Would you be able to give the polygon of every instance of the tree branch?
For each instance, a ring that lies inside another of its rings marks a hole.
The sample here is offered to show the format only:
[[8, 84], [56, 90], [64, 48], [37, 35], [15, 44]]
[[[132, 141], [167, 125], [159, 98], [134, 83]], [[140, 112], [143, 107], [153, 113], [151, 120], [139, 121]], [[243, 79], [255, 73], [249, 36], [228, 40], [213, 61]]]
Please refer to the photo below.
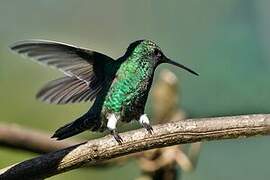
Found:
[[[58, 141], [51, 138], [51, 134], [34, 129], [27, 128], [17, 124], [12, 124], [0, 123], [0, 146], [4, 146], [9, 148], [13, 148], [17, 149], [24, 150], [36, 153], [42, 153], [40, 154], [48, 153], [69, 147], [87, 141], [85, 140], [80, 140], [73, 141], [66, 139], [62, 141]], [[130, 156], [126, 157], [128, 156], [113, 159], [111, 160], [105, 161], [87, 166], [92, 168], [96, 167], [100, 168], [101, 167], [108, 167], [120, 164], [121, 165], [130, 157], [134, 157], [134, 153]]]
[[57, 141], [50, 138], [50, 134], [27, 128], [25, 128], [21, 126], [13, 124], [10, 124], [0, 123], [0, 145], [10, 147], [12, 147], [38, 153], [46, 153], [62, 149], [79, 143], [80, 142], [70, 141], [72, 140]]
[[270, 115], [249, 115], [226, 117], [192, 119], [154, 126], [154, 134], [150, 135], [143, 129], [122, 133], [121, 136], [125, 142], [121, 145], [118, 145], [116, 141], [110, 136], [108, 136], [70, 147], [25, 161], [4, 169], [5, 170], [0, 170], [0, 179], [32, 179], [45, 178], [77, 168], [90, 163], [91, 164], [133, 153], [151, 149], [170, 146], [172, 145], [214, 140], [229, 139], [243, 137], [248, 137], [258, 135], [265, 135], [270, 134]]

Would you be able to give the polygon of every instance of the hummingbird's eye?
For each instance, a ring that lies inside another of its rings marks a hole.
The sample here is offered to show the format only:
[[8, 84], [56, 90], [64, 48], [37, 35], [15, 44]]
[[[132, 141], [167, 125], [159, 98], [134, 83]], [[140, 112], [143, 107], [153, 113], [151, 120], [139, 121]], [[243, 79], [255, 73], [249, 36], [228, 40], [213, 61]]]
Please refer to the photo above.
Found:
[[161, 57], [161, 53], [160, 50], [156, 49], [154, 51], [154, 55], [157, 57]]

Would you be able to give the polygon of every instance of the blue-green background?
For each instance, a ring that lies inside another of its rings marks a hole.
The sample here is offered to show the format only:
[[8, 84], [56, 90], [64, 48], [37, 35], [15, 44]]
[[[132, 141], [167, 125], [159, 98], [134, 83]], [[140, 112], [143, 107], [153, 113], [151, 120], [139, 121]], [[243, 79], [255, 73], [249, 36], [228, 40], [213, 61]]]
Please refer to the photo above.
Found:
[[[129, 43], [135, 40], [144, 38], [153, 40], [161, 46], [167, 56], [192, 68], [200, 73], [200, 77], [195, 77], [174, 67], [167, 65], [162, 65], [158, 71], [165, 67], [174, 71], [179, 78], [182, 96], [181, 105], [190, 117], [203, 117], [270, 112], [269, 90], [270, 56], [270, 1], [264, 0], [168, 0], [115, 0], [111, 1], [105, 0], [57, 0], [1, 0], [0, 5], [0, 121], [20, 124], [25, 126], [48, 131], [52, 133], [58, 127], [75, 118], [87, 110], [89, 104], [59, 105], [48, 105], [35, 100], [35, 94], [44, 83], [62, 74], [55, 71], [41, 66], [14, 54], [9, 51], [8, 46], [15, 41], [32, 38], [55, 40], [82, 46], [102, 52], [115, 58], [123, 54]], [[197, 180], [201, 179], [216, 180], [239, 179], [243, 180], [268, 179], [270, 175], [269, 164], [270, 159], [269, 155], [270, 147], [269, 137], [257, 137], [248, 139], [219, 141], [204, 143], [196, 171], [190, 174], [184, 173], [182, 179], [187, 180]], [[135, 162], [129, 162], [126, 166], [109, 169], [90, 169], [77, 170], [53, 177], [54, 180], [93, 179], [133, 179], [138, 176], [140, 172]], [[25, 159], [35, 156], [35, 154], [0, 147], [0, 168]], [[90, 137], [89, 133], [85, 133], [83, 137]]]

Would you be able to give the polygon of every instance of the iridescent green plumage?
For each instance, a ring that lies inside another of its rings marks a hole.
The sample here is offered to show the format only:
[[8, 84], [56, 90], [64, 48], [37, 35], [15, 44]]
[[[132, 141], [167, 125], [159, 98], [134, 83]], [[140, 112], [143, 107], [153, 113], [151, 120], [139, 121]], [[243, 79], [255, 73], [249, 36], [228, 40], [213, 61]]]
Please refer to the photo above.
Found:
[[122, 63], [116, 74], [114, 81], [107, 95], [104, 103], [104, 107], [105, 111], [111, 111], [119, 113], [122, 109], [123, 106], [133, 105], [131, 104], [142, 95], [145, 94], [142, 92], [149, 90], [149, 86], [152, 82], [152, 78], [155, 68], [155, 63], [153, 63], [147, 58], [148, 52], [144, 49], [149, 47], [147, 47], [146, 43], [142, 43], [135, 49], [132, 55], [127, 58], [124, 63]]
[[60, 140], [79, 133], [85, 130], [89, 129], [93, 131], [103, 131], [107, 128], [112, 132], [116, 140], [120, 143], [122, 141], [116, 130], [116, 124], [118, 120], [126, 122], [133, 120], [139, 120], [142, 125], [151, 133], [152, 129], [144, 112], [145, 105], [152, 82], [155, 69], [160, 63], [170, 63], [185, 69], [194, 74], [196, 73], [182, 65], [168, 59], [154, 42], [147, 40], [136, 41], [131, 44], [124, 55], [116, 60], [97, 52], [57, 42], [38, 40], [33, 40], [19, 42], [10, 47], [11, 49], [21, 54], [23, 54], [35, 59], [42, 63], [55, 67], [64, 72], [67, 76], [53, 81], [47, 84], [37, 95], [39, 99], [50, 103], [63, 104], [84, 101], [89, 101], [96, 100], [88, 112], [76, 120], [58, 129], [53, 136]]

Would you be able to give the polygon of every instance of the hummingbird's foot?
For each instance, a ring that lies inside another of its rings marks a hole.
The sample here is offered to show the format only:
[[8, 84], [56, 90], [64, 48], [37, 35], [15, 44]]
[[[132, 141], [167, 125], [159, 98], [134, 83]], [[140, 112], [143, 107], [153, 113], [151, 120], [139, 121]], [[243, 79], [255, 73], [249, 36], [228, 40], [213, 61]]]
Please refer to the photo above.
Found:
[[111, 134], [118, 143], [120, 145], [122, 145], [123, 141], [123, 140], [116, 130], [111, 130]]
[[118, 143], [120, 146], [123, 142], [123, 140], [120, 136], [116, 130], [116, 127], [118, 119], [115, 114], [111, 113], [113, 114], [109, 114], [107, 118], [108, 118], [107, 127], [110, 130], [111, 134]]
[[139, 121], [142, 126], [148, 131], [148, 133], [152, 135], [153, 134], [153, 130], [152, 126], [151, 126], [148, 118], [146, 114], [142, 114], [144, 115], [141, 115]]
[[153, 129], [151, 125], [149, 124], [143, 123], [142, 125], [148, 132], [148, 133], [152, 135], [153, 133]]

